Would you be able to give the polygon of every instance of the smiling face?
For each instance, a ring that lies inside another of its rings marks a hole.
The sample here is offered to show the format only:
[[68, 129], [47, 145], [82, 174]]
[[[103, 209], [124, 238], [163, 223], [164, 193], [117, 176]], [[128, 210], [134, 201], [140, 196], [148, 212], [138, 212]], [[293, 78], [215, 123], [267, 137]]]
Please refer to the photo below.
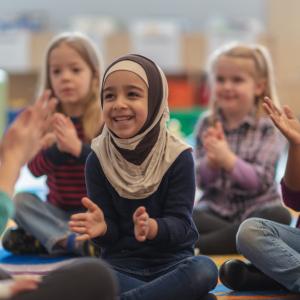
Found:
[[128, 71], [120, 71], [122, 70], [113, 72], [107, 77], [103, 87], [103, 115], [104, 121], [109, 129], [117, 136], [120, 138], [130, 138], [137, 135], [147, 120], [148, 112], [148, 88], [145, 82], [139, 76], [132, 72]]
[[84, 101], [88, 95], [91, 89], [93, 76], [92, 71], [88, 64], [84, 60], [75, 50], [66, 43], [62, 43], [57, 47], [52, 50], [49, 56], [49, 73], [51, 86], [55, 95], [60, 101], [63, 111], [69, 115], [76, 115], [77, 110], [79, 114], [83, 111]]
[[254, 79], [254, 63], [251, 59], [237, 58], [233, 58], [224, 56], [219, 58], [214, 68], [213, 77], [213, 83], [212, 87], [215, 100], [216, 98], [217, 105], [227, 117], [233, 116], [238, 116], [243, 117], [251, 111], [255, 103], [255, 99], [263, 93], [264, 85]]

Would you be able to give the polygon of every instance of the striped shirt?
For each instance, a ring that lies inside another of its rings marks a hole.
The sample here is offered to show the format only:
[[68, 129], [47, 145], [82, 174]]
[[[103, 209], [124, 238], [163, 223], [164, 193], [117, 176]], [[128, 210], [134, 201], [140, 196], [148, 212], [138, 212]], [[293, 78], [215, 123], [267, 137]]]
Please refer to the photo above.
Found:
[[198, 205], [201, 207], [207, 207], [221, 216], [233, 221], [242, 221], [255, 210], [270, 205], [279, 204], [281, 200], [277, 185], [275, 181], [275, 172], [277, 163], [284, 143], [280, 135], [269, 119], [265, 117], [257, 119], [253, 113], [247, 115], [237, 128], [228, 130], [226, 127], [226, 122], [220, 113], [219, 118], [224, 127], [224, 131], [228, 144], [237, 157], [236, 164], [231, 172], [227, 172], [222, 169], [212, 169], [208, 166], [206, 156], [205, 150], [202, 143], [201, 136], [210, 126], [209, 118], [206, 114], [200, 121], [197, 129], [196, 146], [196, 175], [197, 185], [203, 193]]
[[[81, 207], [81, 201], [82, 197], [86, 196], [86, 192], [84, 172], [85, 162], [87, 157], [91, 150], [90, 145], [88, 144], [82, 143], [82, 148], [80, 156], [78, 158], [68, 153], [60, 152], [56, 145], [56, 144], [45, 150], [39, 152], [28, 165], [29, 168], [32, 174], [37, 177], [45, 175], [47, 176], [46, 183], [49, 189], [49, 192], [47, 196], [47, 201], [53, 205], [66, 210], [73, 210]], [[80, 118], [71, 118], [76, 129], [79, 138], [82, 142], [84, 139], [84, 134], [82, 124]]]

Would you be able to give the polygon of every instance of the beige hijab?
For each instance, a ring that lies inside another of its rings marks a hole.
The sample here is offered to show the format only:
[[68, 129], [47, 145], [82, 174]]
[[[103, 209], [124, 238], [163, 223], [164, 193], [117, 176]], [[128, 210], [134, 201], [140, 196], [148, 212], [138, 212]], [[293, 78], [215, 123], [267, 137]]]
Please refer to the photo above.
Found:
[[[102, 90], [108, 76], [112, 73], [120, 70], [133, 72], [142, 78], [148, 87], [148, 117], [146, 123], [138, 134], [131, 138], [125, 139], [121, 139], [115, 136], [105, 125], [102, 134], [92, 141], [92, 148], [99, 160], [104, 173], [110, 183], [121, 197], [129, 199], [143, 199], [154, 193], [158, 188], [164, 175], [179, 155], [186, 149], [192, 148], [176, 137], [167, 130], [166, 123], [169, 117], [169, 113], [167, 101], [168, 95], [167, 81], [161, 69], [150, 60], [140, 55], [127, 55], [112, 63], [105, 72], [102, 84]], [[145, 144], [147, 152], [143, 151], [142, 160], [138, 164], [129, 159], [124, 153], [129, 153], [133, 156], [139, 156], [138, 148], [145, 148]], [[148, 136], [156, 136], [149, 142]], [[103, 100], [101, 93], [101, 103]]]

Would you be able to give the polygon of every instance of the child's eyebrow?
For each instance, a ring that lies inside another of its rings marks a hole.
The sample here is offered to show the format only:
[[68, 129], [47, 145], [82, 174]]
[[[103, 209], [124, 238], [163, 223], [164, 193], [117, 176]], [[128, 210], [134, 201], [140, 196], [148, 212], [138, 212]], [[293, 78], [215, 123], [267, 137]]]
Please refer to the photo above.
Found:
[[128, 89], [136, 89], [142, 92], [146, 89], [143, 88], [135, 85], [129, 85], [125, 87]]
[[109, 91], [113, 91], [115, 89], [112, 87], [107, 87], [103, 89], [103, 92]]

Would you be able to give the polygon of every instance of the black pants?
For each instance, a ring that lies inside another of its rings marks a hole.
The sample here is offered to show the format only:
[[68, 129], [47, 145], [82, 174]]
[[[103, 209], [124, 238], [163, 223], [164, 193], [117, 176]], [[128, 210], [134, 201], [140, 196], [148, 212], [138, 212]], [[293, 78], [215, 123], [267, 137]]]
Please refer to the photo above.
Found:
[[[44, 277], [42, 281], [39, 285], [38, 289], [28, 292], [24, 292], [14, 296], [9, 300], [88, 300], [114, 300], [117, 294], [116, 285], [112, 273], [109, 269], [100, 259], [83, 258], [69, 265], [67, 265], [53, 271]], [[11, 277], [1, 270], [0, 273], [0, 279], [6, 279]]]
[[[237, 253], [236, 244], [236, 235], [241, 222], [233, 222], [220, 216], [212, 211], [207, 209], [201, 209], [196, 206], [193, 212], [193, 218], [199, 233], [199, 238], [196, 245], [200, 250], [200, 254], [233, 254]], [[254, 211], [249, 217], [255, 217], [267, 219], [288, 225], [291, 223], [291, 213], [284, 207], [280, 205], [276, 206], [272, 206]]]

